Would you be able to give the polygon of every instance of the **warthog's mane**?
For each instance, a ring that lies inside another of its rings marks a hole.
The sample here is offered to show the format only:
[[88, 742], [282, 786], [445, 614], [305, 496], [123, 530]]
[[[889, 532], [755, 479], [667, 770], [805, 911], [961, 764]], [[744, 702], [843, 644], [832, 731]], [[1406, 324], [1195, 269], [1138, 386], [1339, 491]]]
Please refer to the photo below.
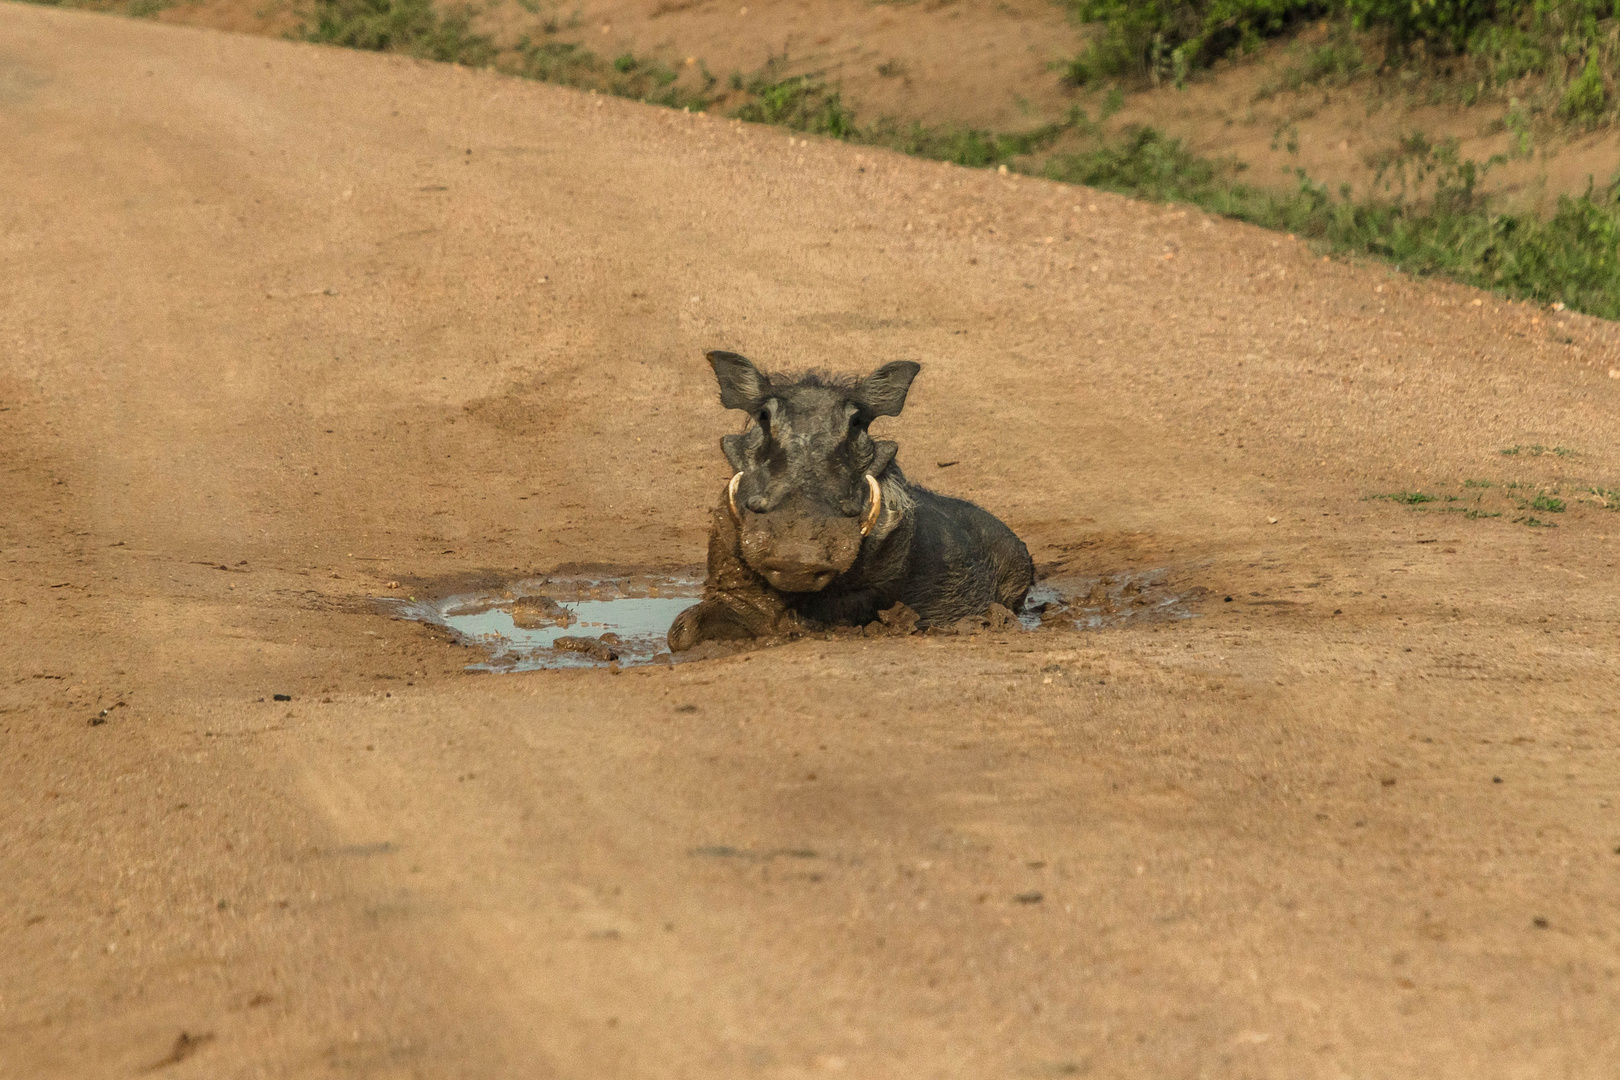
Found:
[[771, 372], [766, 375], [773, 389], [778, 390], [801, 387], [806, 388], [823, 388], [836, 391], [847, 396], [854, 396], [864, 379], [860, 376], [832, 373], [822, 369], [812, 369], [801, 372]]

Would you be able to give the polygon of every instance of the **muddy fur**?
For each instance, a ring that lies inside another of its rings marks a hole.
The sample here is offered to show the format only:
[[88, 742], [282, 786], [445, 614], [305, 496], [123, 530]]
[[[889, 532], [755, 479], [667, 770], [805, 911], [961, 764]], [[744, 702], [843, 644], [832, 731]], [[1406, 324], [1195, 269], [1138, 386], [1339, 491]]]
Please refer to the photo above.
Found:
[[[713, 512], [704, 598], [676, 620], [668, 635], [672, 651], [684, 651], [702, 641], [783, 636], [836, 625], [865, 625], [899, 602], [913, 609], [924, 627], [985, 614], [993, 603], [1018, 612], [1035, 577], [1027, 548], [1007, 526], [981, 507], [910, 484], [896, 461], [897, 443], [872, 440], [865, 429], [876, 416], [898, 414], [919, 364], [887, 364], [863, 380], [814, 374], [789, 378], [764, 375], [742, 356], [711, 352], [723, 404], [751, 414], [744, 432], [723, 438], [722, 449], [740, 476], [735, 517], [725, 491]], [[870, 505], [865, 475], [875, 476], [882, 490], [882, 508], [868, 535], [861, 537], [860, 522]]]

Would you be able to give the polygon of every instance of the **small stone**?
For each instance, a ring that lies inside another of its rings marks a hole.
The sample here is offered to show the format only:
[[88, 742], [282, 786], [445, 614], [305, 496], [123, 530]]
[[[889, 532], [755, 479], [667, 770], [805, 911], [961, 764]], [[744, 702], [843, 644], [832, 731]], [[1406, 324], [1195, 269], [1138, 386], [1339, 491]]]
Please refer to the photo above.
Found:
[[878, 612], [878, 620], [888, 633], [895, 635], [908, 635], [916, 631], [919, 620], [918, 613], [901, 601], [891, 607]]
[[573, 613], [549, 596], [539, 595], [522, 596], [515, 601], [512, 611], [513, 624], [523, 629], [538, 629], [553, 626], [566, 627], [572, 625], [576, 620]]
[[977, 633], [989, 627], [989, 620], [983, 616], [966, 616], [956, 621], [952, 626], [955, 633], [964, 635]]
[[618, 655], [610, 646], [598, 638], [578, 636], [560, 636], [551, 643], [553, 648], [560, 651], [570, 651], [579, 653], [601, 662], [610, 662], [618, 659]]
[[992, 603], [987, 610], [985, 617], [989, 629], [999, 631], [1013, 628], [1019, 625], [1016, 615], [1009, 609], [999, 603]]

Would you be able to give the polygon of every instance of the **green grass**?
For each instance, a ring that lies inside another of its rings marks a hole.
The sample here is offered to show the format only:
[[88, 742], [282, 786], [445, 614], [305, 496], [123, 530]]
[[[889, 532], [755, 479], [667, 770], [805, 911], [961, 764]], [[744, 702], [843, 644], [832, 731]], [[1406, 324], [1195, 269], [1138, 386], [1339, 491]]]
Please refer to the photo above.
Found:
[[845, 107], [839, 91], [830, 89], [818, 78], [807, 74], [776, 80], [771, 79], [774, 64], [753, 79], [734, 84], [753, 99], [733, 111], [733, 116], [747, 121], [784, 126], [795, 130], [827, 135], [841, 139], [852, 139], [859, 132], [852, 112]]
[[1498, 452], [1505, 456], [1520, 456], [1537, 457], [1545, 455], [1553, 455], [1561, 458], [1575, 456], [1577, 451], [1562, 446], [1546, 447], [1539, 444], [1531, 445], [1516, 445], [1502, 449]]
[[[1389, 501], [1419, 511], [1461, 515], [1467, 521], [1501, 518], [1512, 512], [1512, 522], [1534, 528], [1558, 528], [1550, 516], [1568, 513], [1570, 507], [1557, 488], [1535, 490], [1533, 494], [1517, 495], [1512, 492], [1526, 488], [1522, 483], [1467, 479], [1457, 486], [1467, 494], [1467, 502], [1462, 496], [1418, 491], [1403, 491], [1363, 496], [1365, 501]], [[1606, 510], [1620, 511], [1620, 491], [1582, 486], [1578, 500]], [[1490, 504], [1502, 506], [1512, 505], [1506, 509], [1493, 509]]]
[[43, 6], [54, 6], [116, 14], [134, 18], [152, 18], [176, 4], [179, 0], [30, 0]]
[[1066, 65], [1066, 78], [1080, 86], [1113, 76], [1146, 81], [1155, 85], [1164, 80], [1184, 81], [1190, 73], [1222, 57], [1252, 50], [1264, 39], [1286, 32], [1305, 20], [1331, 13], [1339, 4], [1317, 0], [1067, 0], [1075, 19], [1096, 25], [1089, 46]]
[[[577, 25], [577, 15], [566, 23], [552, 16], [540, 23], [538, 40], [532, 33], [504, 46], [473, 28], [479, 10], [466, 4], [439, 9], [431, 0], [314, 0], [297, 35], [305, 40], [375, 51], [402, 53], [428, 59], [479, 67], [493, 67], [522, 77], [588, 89], [674, 107], [707, 106], [704, 94], [716, 81], [704, 71], [701, 91], [677, 86], [678, 72], [656, 59], [624, 52], [608, 60], [577, 43], [558, 39], [554, 36]], [[526, 11], [538, 15], [540, 4], [519, 1]]]
[[1255, 92], [1253, 101], [1269, 100], [1284, 91], [1297, 91], [1305, 87], [1318, 85], [1343, 86], [1369, 70], [1365, 52], [1357, 42], [1341, 32], [1327, 43], [1311, 48], [1307, 53], [1302, 64], [1285, 66], [1276, 81], [1264, 84]]
[[403, 53], [425, 59], [482, 67], [493, 61], [496, 51], [491, 37], [472, 31], [473, 8], [464, 5], [440, 11], [431, 0], [316, 0], [301, 32], [305, 40], [367, 50]]
[[1587, 126], [1615, 115], [1614, 73], [1620, 69], [1620, 7], [1612, 0], [1064, 0], [1076, 20], [1090, 25], [1088, 46], [1064, 65], [1066, 79], [1078, 86], [1111, 79], [1153, 86], [1169, 80], [1179, 85], [1220, 60], [1251, 52], [1266, 40], [1294, 32], [1304, 25], [1325, 22], [1331, 29], [1329, 45], [1316, 48], [1303, 65], [1285, 68], [1280, 83], [1262, 89], [1262, 93], [1298, 88], [1328, 78], [1346, 79], [1369, 70], [1358, 36], [1381, 50], [1383, 70], [1422, 68], [1451, 80], [1467, 104], [1491, 93], [1553, 101], [1564, 118]]
[[[1551, 219], [1497, 211], [1479, 192], [1478, 181], [1490, 165], [1459, 158], [1455, 143], [1432, 144], [1415, 133], [1384, 164], [1382, 195], [1354, 201], [1343, 191], [1336, 198], [1300, 170], [1294, 190], [1277, 191], [1242, 183], [1237, 165], [1204, 159], [1151, 127], [1129, 130], [1117, 139], [1096, 138], [1090, 148], [1053, 155], [1039, 167], [1041, 175], [1155, 200], [1191, 202], [1215, 213], [1315, 239], [1327, 251], [1380, 258], [1417, 275], [1437, 274], [1514, 297], [1554, 303], [1607, 318], [1620, 318], [1620, 174], [1603, 189], [1560, 199]], [[1408, 194], [1427, 181], [1426, 194]]]

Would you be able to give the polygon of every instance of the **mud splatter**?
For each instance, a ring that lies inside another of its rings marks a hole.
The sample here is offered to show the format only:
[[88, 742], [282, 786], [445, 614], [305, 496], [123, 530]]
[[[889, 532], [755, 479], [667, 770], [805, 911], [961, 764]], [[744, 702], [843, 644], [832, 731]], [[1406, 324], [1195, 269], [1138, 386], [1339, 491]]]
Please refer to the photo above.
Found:
[[1060, 577], [1043, 580], [1032, 589], [1025, 611], [1019, 615], [1024, 626], [1069, 626], [1081, 630], [1099, 630], [1142, 623], [1181, 620], [1198, 617], [1191, 606], [1209, 592], [1201, 586], [1186, 587], [1172, 582], [1168, 571], [1161, 569], [1090, 577]]

